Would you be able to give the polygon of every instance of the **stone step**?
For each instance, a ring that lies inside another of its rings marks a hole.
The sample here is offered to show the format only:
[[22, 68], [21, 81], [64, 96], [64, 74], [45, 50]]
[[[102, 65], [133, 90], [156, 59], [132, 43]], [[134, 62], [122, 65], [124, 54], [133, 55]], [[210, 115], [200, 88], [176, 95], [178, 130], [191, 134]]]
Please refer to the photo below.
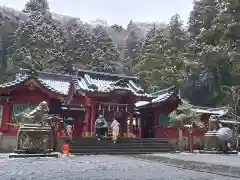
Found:
[[[125, 142], [132, 143], [168, 143], [168, 140], [164, 139], [140, 139], [127, 138], [123, 139], [119, 139], [118, 142], [121, 143]], [[100, 141], [97, 140], [97, 138], [88, 138], [90, 139], [86, 138], [87, 139], [83, 138], [82, 139], [78, 138], [80, 139], [73, 139], [72, 143], [75, 144], [79, 144], [92, 143], [90, 144], [95, 143], [107, 143], [111, 141], [112, 141], [112, 140], [108, 138], [109, 139], [104, 139]]]
[[51, 149], [29, 149], [23, 150], [19, 149], [15, 149], [14, 152], [14, 153], [21, 154], [33, 154], [46, 153], [50, 153], [55, 152]]
[[110, 138], [104, 139], [100, 141], [95, 137], [90, 137], [86, 138], [75, 138], [73, 139], [73, 143], [71, 145], [71, 153], [78, 154], [131, 154], [151, 153], [164, 152], [169, 152], [174, 151], [174, 150], [173, 146], [169, 143], [167, 139], [160, 139], [156, 138], [156, 139], [128, 138], [122, 138], [117, 141], [118, 142], [114, 144]]
[[[99, 142], [86, 142], [76, 143], [72, 143], [73, 146], [79, 146], [94, 145], [99, 145], [101, 146], [105, 145], [112, 144], [114, 143], [111, 141], [106, 142], [102, 141], [97, 141]], [[134, 145], [149, 144], [156, 144], [154, 145], [159, 144], [159, 145], [170, 144], [167, 142], [159, 142], [161, 143], [155, 142], [125, 142], [117, 141], [117, 144], [124, 145]]]
[[59, 154], [57, 153], [47, 153], [33, 154], [22, 154], [14, 153], [10, 153], [9, 156], [9, 158], [26, 158], [41, 157], [53, 157], [58, 158], [59, 156]]
[[136, 154], [149, 153], [155, 153], [168, 152], [172, 152], [173, 150], [169, 148], [155, 149], [147, 149], [149, 148], [143, 149], [120, 149], [122, 150], [116, 149], [106, 149], [102, 148], [104, 149], [71, 149], [70, 152], [72, 154], [84, 153], [95, 154], [95, 153], [100, 154], [119, 153], [131, 154], [132, 153]]
[[145, 148], [150, 149], [162, 149], [167, 148], [172, 149], [173, 147], [169, 145], [159, 146], [112, 146], [108, 145], [110, 146], [74, 146], [70, 148], [73, 149], [99, 149], [103, 148], [108, 149], [119, 149], [117, 150], [124, 149], [147, 149]]
[[[152, 140], [157, 141], [155, 140], [163, 141], [167, 141], [167, 139], [165, 138], [141, 138], [135, 137], [137, 138], [129, 137], [120, 137], [120, 140], [124, 140], [129, 141], [133, 140], [136, 141], [150, 141]], [[96, 138], [96, 136], [92, 136], [88, 137], [73, 137], [72, 139], [77, 141], [82, 140], [95, 140]], [[107, 137], [106, 139], [111, 139], [111, 137]]]
[[[102, 152], [94, 153], [85, 152], [81, 153], [72, 153], [70, 154], [78, 156], [93, 155], [127, 155], [134, 154], [138, 154], [140, 153], [138, 152], [122, 152], [118, 151], [120, 152], [108, 152], [100, 153]], [[149, 152], [142, 152], [140, 154], [148, 154], [157, 153], [155, 152], [151, 152], [153, 153]]]

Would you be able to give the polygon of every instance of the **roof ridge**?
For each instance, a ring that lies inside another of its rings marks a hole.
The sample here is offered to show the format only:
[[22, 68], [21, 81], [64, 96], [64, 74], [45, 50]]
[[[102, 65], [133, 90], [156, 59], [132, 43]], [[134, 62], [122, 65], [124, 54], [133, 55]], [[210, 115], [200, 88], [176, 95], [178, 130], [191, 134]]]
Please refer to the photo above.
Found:
[[197, 106], [193, 105], [193, 108], [197, 109], [208, 110], [216, 110], [229, 109], [229, 107], [227, 106], [215, 107], [211, 107]]
[[174, 85], [168, 88], [164, 89], [151, 93], [150, 94], [150, 95], [155, 96], [157, 96], [167, 93], [167, 92], [176, 90], [178, 88]]
[[[62, 77], [66, 77], [70, 78], [74, 75], [69, 74], [57, 73], [56, 73], [44, 71], [36, 71], [38, 75], [49, 75]], [[20, 68], [20, 72], [18, 73], [23, 73], [24, 72], [29, 75], [31, 74], [29, 74], [31, 70], [30, 69], [26, 69]]]
[[103, 72], [92, 71], [90, 70], [78, 69], [78, 74], [82, 72], [83, 73], [91, 74], [100, 75], [114, 77], [116, 77], [130, 79], [138, 79], [138, 77], [136, 76], [129, 76], [122, 74], [115, 74]]

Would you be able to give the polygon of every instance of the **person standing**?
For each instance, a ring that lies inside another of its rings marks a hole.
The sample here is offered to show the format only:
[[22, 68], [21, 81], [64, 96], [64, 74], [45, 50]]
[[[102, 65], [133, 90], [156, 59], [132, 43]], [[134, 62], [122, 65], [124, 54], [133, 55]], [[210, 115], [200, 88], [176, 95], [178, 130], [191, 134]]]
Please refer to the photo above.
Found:
[[107, 123], [104, 117], [102, 116], [104, 115], [98, 115], [100, 116], [96, 119], [95, 124], [95, 128], [98, 139], [99, 140], [101, 140], [104, 135], [104, 129], [105, 131], [104, 125]]
[[120, 124], [115, 118], [111, 125], [112, 131], [112, 139], [114, 143], [116, 143], [119, 133], [119, 128]]

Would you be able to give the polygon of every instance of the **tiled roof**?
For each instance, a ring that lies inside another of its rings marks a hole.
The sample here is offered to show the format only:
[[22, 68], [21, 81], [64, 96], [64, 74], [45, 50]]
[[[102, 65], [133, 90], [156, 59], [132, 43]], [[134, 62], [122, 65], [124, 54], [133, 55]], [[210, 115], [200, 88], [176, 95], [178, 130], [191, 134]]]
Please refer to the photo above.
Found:
[[37, 77], [33, 77], [33, 76], [27, 74], [26, 71], [24, 72], [22, 72], [16, 75], [16, 79], [10, 82], [6, 83], [0, 85], [0, 88], [9, 88], [15, 86], [28, 80], [29, 79], [33, 78], [42, 85], [50, 91], [59, 94], [64, 95], [68, 95], [71, 86], [72, 76], [68, 75], [66, 75], [57, 74], [42, 72], [38, 72], [38, 76]]
[[0, 89], [9, 88], [10, 88], [19, 84], [27, 80], [28, 78], [29, 80], [29, 76], [28, 75], [24, 75], [19, 78], [15, 80], [2, 84], [0, 84]]
[[130, 79], [134, 80], [139, 79], [135, 76], [128, 76], [121, 74], [114, 74], [102, 72], [91, 71], [89, 70], [78, 69], [78, 76], [81, 77], [85, 74], [89, 74], [91, 77], [96, 78], [110, 80], [110, 79], [113, 80], [118, 80], [123, 78], [126, 79]]
[[164, 89], [162, 90], [151, 94], [152, 96], [157, 95], [157, 97], [153, 99], [152, 100], [153, 105], [155, 103], [159, 103], [164, 101], [171, 97], [173, 94], [178, 92], [178, 89], [174, 86], [171, 87], [166, 89]]
[[79, 73], [78, 82], [78, 88], [76, 88], [80, 91], [87, 92], [110, 92], [116, 90], [126, 90], [131, 92], [135, 95], [138, 96], [149, 96], [150, 98], [149, 94], [145, 93], [143, 89], [136, 83], [136, 77], [125, 76], [102, 73], [97, 74], [99, 73], [93, 72], [95, 73], [89, 72], [84, 72], [86, 71]]
[[141, 101], [136, 103], [135, 105], [138, 109], [139, 108], [147, 106], [152, 105], [163, 102], [166, 100], [168, 100], [172, 95], [177, 94], [178, 90], [174, 85], [173, 87], [172, 87], [159, 91], [149, 94], [149, 96], [154, 97], [150, 102], [142, 101], [141, 103]]
[[116, 90], [125, 90], [131, 92], [136, 96], [143, 97], [148, 97], [153, 98], [158, 96], [156, 95], [152, 95], [145, 92], [137, 83], [137, 77], [132, 76], [128, 76], [116, 74], [103, 73], [84, 70], [78, 70], [77, 74], [73, 75], [67, 75], [45, 72], [37, 72], [37, 75], [29, 75], [31, 74], [29, 70], [21, 70], [21, 72], [16, 75], [16, 79], [10, 82], [0, 85], [0, 88], [8, 88], [24, 82], [25, 81], [31, 78], [33, 78], [41, 84], [46, 88], [51, 91], [63, 95], [68, 95], [71, 88], [73, 86], [80, 92], [110, 92]]
[[37, 79], [41, 84], [51, 91], [57, 93], [64, 95], [68, 95], [71, 87], [71, 84], [73, 76], [67, 75], [57, 74], [42, 72], [41, 73], [40, 71], [39, 76]]

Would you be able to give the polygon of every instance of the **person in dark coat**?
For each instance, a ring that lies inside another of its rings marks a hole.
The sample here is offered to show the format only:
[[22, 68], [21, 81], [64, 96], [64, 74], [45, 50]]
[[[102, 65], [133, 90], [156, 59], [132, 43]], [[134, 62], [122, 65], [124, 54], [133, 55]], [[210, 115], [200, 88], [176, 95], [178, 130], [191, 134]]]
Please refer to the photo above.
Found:
[[104, 117], [102, 116], [104, 115], [98, 115], [100, 116], [96, 119], [95, 124], [95, 128], [98, 139], [99, 140], [101, 140], [105, 134], [105, 127], [107, 123]]

